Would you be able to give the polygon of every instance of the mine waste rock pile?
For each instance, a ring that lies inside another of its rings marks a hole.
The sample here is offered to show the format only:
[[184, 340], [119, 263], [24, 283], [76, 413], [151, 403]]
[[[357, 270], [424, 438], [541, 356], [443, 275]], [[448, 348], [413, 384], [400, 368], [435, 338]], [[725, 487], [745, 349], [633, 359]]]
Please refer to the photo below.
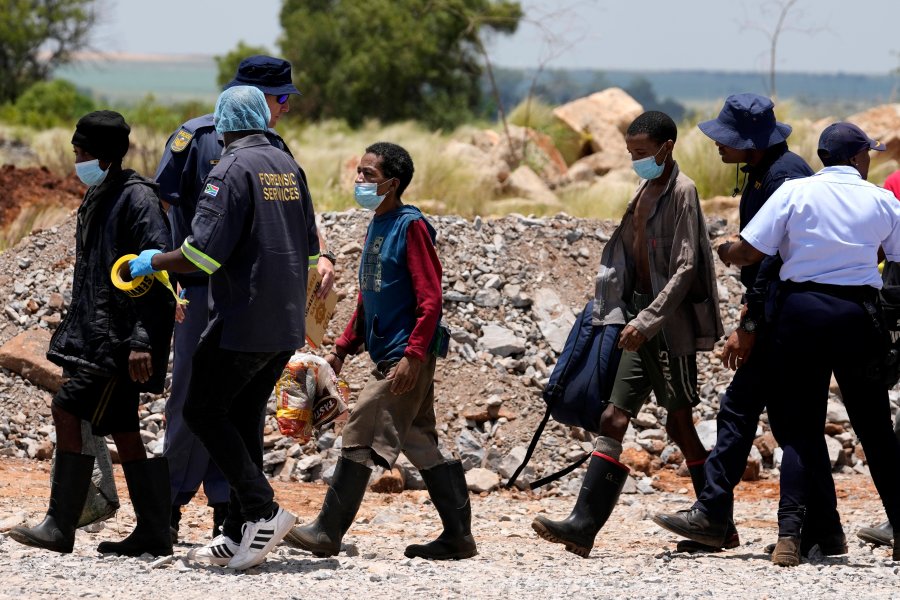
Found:
[[[435, 405], [444, 452], [458, 454], [466, 468], [470, 490], [487, 493], [497, 488], [519, 463], [545, 408], [540, 395], [575, 317], [590, 296], [602, 249], [616, 223], [577, 219], [561, 213], [548, 219], [512, 215], [497, 219], [430, 217], [438, 232], [438, 251], [443, 265], [444, 318], [453, 333], [448, 357], [438, 362]], [[46, 460], [51, 456], [55, 440], [49, 405], [61, 381], [61, 371], [43, 358], [50, 335], [65, 315], [71, 297], [75, 219], [73, 213], [58, 226], [34, 232], [0, 255], [0, 433], [0, 455]], [[273, 399], [265, 427], [265, 471], [281, 481], [330, 481], [341, 446], [340, 423], [330, 426], [304, 445], [278, 433]], [[654, 494], [654, 475], [667, 468], [688, 475], [679, 449], [665, 436], [665, 413], [649, 402], [635, 418], [625, 438], [623, 460], [633, 471], [625, 492]], [[322, 226], [338, 258], [337, 279], [341, 297], [322, 352], [339, 336], [351, 313], [358, 291], [356, 275], [370, 213], [353, 210], [322, 215]], [[551, 421], [521, 482], [525, 483], [565, 466], [592, 448], [590, 433]], [[713, 352], [698, 355], [700, 403], [695, 409], [698, 431], [706, 447], [714, 445], [719, 398], [732, 377]], [[865, 457], [849, 424], [847, 415], [835, 387], [829, 400], [825, 436], [834, 470], [867, 473]], [[776, 477], [781, 455], [763, 415], [744, 476], [748, 480]], [[142, 435], [152, 454], [161, 455], [165, 430], [165, 395], [145, 395], [141, 410]], [[737, 268], [727, 268], [717, 261], [718, 286], [726, 332], [736, 327], [741, 293]], [[402, 457], [393, 471], [373, 473], [372, 489], [385, 492], [424, 488], [418, 472]], [[351, 386], [350, 407], [372, 368], [366, 354], [349, 359], [342, 374]], [[541, 493], [569, 495], [578, 491], [579, 471], [542, 489]], [[720, 217], [707, 220], [712, 237], [735, 233]], [[896, 411], [900, 392], [893, 390], [890, 397]]]

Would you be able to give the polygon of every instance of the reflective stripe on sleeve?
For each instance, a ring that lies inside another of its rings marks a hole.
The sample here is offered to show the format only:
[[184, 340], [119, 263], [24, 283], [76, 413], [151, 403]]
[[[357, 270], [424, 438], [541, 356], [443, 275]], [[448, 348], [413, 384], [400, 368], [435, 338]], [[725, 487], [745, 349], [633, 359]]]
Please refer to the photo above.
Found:
[[315, 255], [310, 255], [308, 258], [308, 266], [311, 267], [317, 266], [317, 262], [320, 256], [319, 254]]
[[186, 259], [196, 266], [202, 271], [209, 275], [213, 274], [217, 270], [221, 267], [221, 264], [210, 257], [204, 254], [192, 246], [191, 246], [186, 239], [182, 245], [181, 250]]

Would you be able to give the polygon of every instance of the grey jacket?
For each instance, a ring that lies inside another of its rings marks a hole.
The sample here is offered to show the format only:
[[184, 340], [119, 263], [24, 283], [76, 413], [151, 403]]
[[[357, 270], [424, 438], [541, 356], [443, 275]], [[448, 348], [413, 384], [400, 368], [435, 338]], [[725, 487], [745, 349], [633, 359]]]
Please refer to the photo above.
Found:
[[[648, 218], [646, 234], [653, 302], [629, 323], [649, 339], [661, 332], [673, 356], [683, 356], [703, 350], [711, 350], [724, 333], [718, 306], [717, 284], [710, 242], [694, 181], [681, 173], [676, 163], [664, 192]], [[604, 248], [596, 281], [593, 321], [595, 325], [626, 324], [626, 306], [634, 291], [635, 279], [633, 255], [633, 222], [636, 199], [648, 182], [643, 182], [628, 206], [621, 222]]]

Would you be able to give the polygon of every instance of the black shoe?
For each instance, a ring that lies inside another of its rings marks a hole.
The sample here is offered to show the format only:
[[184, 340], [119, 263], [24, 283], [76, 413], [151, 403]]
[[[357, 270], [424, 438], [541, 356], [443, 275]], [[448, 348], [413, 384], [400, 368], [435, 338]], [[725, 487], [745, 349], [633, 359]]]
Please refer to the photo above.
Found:
[[[660, 513], [652, 517], [653, 522], [666, 530], [704, 545], [715, 548], [725, 548], [728, 543], [736, 542], [733, 547], [738, 544], [739, 540], [732, 540], [729, 534], [730, 529], [734, 528], [733, 524], [728, 520], [719, 521], [712, 518], [700, 509], [692, 508], [693, 509], [679, 511], [673, 514]], [[736, 530], [733, 531], [736, 537]]]
[[629, 472], [628, 467], [595, 453], [592, 458], [584, 478], [578, 498], [570, 515], [562, 521], [553, 521], [539, 514], [532, 523], [532, 527], [540, 537], [550, 542], [564, 544], [566, 550], [584, 558], [590, 554], [596, 536], [609, 517], [616, 504]]
[[62, 553], [71, 553], [74, 545], [76, 526], [84, 506], [93, 470], [94, 460], [93, 456], [65, 452], [57, 452], [55, 469], [52, 476], [49, 506], [44, 520], [33, 528], [17, 527], [8, 532], [8, 536], [19, 543]]
[[865, 542], [877, 545], [891, 546], [893, 542], [893, 529], [889, 520], [875, 527], [867, 527], [860, 529], [857, 533], [857, 537]]
[[676, 545], [676, 552], [693, 553], [697, 553], [706, 552], [710, 553], [719, 552], [725, 549], [732, 549], [740, 546], [740, 538], [733, 521], [729, 521], [724, 544], [721, 546], [710, 546], [690, 539], [680, 540]]
[[368, 485], [371, 469], [365, 465], [340, 457], [336, 466], [333, 482], [327, 491], [323, 505], [316, 520], [309, 524], [295, 527], [284, 537], [284, 541], [291, 545], [304, 549], [319, 557], [336, 556], [340, 551], [342, 538], [355, 518]]
[[139, 556], [145, 553], [155, 556], [164, 556], [173, 554], [171, 530], [171, 497], [167, 458], [155, 458], [122, 464], [130, 497], [136, 515], [136, 527], [122, 542], [102, 542], [97, 549], [99, 553], [111, 553], [127, 556]]
[[433, 560], [465, 559], [477, 555], [477, 548], [471, 532], [471, 506], [463, 468], [460, 461], [456, 460], [421, 471], [421, 473], [433, 503], [439, 514], [443, 525], [443, 531], [436, 540], [425, 544], [416, 544], [406, 547], [404, 554], [408, 559], [417, 557]]

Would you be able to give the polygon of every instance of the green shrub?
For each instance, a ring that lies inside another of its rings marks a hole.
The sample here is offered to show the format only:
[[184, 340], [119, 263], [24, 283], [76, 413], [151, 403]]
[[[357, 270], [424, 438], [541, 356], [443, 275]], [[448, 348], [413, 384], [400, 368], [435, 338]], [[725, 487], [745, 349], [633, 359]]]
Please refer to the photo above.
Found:
[[213, 112], [213, 106], [203, 102], [195, 101], [172, 104], [162, 104], [157, 101], [154, 95], [148, 94], [136, 105], [117, 108], [132, 127], [142, 127], [152, 132], [171, 134], [183, 123], [193, 118]]
[[79, 92], [74, 83], [57, 78], [56, 80], [38, 82], [27, 89], [16, 101], [14, 105], [6, 105], [0, 114], [5, 122], [42, 129], [58, 126], [73, 125], [81, 116], [96, 109], [90, 97]]

